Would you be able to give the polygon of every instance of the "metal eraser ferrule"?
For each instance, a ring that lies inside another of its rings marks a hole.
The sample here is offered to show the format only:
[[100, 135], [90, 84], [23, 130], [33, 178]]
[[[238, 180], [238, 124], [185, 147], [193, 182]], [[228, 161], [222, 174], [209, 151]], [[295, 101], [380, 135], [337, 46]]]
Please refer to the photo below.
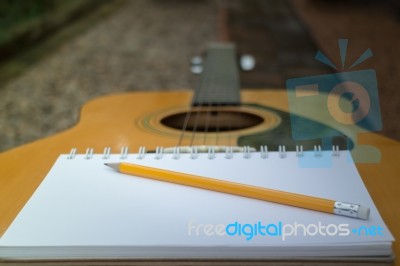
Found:
[[334, 204], [334, 208], [333, 213], [339, 215], [355, 218], [363, 219], [365, 220], [369, 218], [369, 212], [370, 212], [369, 208], [356, 204], [341, 202], [336, 201]]

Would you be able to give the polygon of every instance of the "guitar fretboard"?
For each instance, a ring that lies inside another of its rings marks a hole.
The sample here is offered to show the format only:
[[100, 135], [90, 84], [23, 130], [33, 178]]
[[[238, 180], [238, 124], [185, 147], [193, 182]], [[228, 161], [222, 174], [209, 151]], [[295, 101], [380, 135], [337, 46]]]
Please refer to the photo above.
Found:
[[240, 91], [238, 69], [236, 60], [235, 47], [233, 44], [218, 43], [209, 45], [206, 60], [204, 66], [204, 71], [201, 77], [200, 82], [195, 91], [192, 103], [193, 106], [238, 105], [240, 104]]

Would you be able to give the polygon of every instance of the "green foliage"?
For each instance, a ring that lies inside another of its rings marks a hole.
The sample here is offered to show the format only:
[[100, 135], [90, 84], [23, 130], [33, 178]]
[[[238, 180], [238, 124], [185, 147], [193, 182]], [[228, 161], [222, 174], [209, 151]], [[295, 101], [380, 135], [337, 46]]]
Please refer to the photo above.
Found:
[[66, 6], [67, 6], [70, 1], [46, 0], [0, 0], [0, 45], [14, 39], [14, 38], [34, 25], [37, 25], [45, 16], [50, 16]]
[[36, 18], [52, 11], [58, 7], [56, 6], [62, 5], [65, 1], [49, 0], [0, 0], [0, 25], [1, 31], [7, 30], [20, 23], [31, 19]]

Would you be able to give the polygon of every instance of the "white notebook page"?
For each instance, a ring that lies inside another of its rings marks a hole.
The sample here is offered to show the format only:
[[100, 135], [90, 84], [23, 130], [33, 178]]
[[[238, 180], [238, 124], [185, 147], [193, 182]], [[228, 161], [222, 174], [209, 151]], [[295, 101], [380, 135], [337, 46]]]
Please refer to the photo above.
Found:
[[[121, 256], [172, 256], [181, 257], [197, 255], [202, 256], [212, 255], [217, 246], [224, 255], [252, 254], [251, 250], [260, 251], [257, 256], [285, 255], [289, 256], [362, 255], [389, 255], [392, 236], [381, 218], [354, 165], [348, 158], [349, 154], [342, 151], [340, 157], [332, 157], [332, 167], [322, 168], [300, 168], [295, 152], [288, 152], [283, 160], [278, 153], [269, 153], [268, 158], [262, 158], [259, 153], [251, 153], [251, 158], [245, 159], [242, 153], [235, 153], [232, 159], [226, 159], [223, 154], [216, 154], [215, 159], [209, 159], [207, 154], [198, 154], [198, 158], [192, 160], [189, 154], [181, 154], [179, 159], [173, 159], [171, 154], [164, 154], [161, 159], [155, 159], [154, 154], [147, 154], [144, 159], [137, 159], [137, 154], [129, 154], [126, 160], [121, 160], [119, 154], [112, 154], [109, 159], [102, 159], [103, 154], [96, 154], [90, 159], [85, 159], [83, 155], [78, 155], [73, 159], [67, 159], [67, 155], [61, 155], [39, 187], [0, 240], [0, 257], [16, 256], [19, 247], [38, 247], [38, 256], [51, 257], [53, 252], [42, 247], [71, 247], [54, 253], [58, 256]], [[201, 189], [122, 174], [104, 165], [104, 163], [125, 161], [165, 169], [302, 194], [358, 204], [371, 208], [370, 218], [366, 220], [345, 217]], [[268, 226], [268, 234], [262, 235], [254, 225]], [[83, 247], [86, 253], [82, 255], [73, 247]], [[120, 252], [127, 247], [136, 247], [135, 251]], [[331, 156], [330, 152], [324, 151], [322, 156]], [[312, 152], [305, 152], [305, 156], [313, 156]], [[289, 234], [296, 225], [298, 231]], [[35, 249], [28, 255], [35, 257]], [[239, 225], [244, 230], [240, 235]], [[98, 252], [98, 247], [106, 247]], [[240, 253], [239, 248], [246, 251]]]

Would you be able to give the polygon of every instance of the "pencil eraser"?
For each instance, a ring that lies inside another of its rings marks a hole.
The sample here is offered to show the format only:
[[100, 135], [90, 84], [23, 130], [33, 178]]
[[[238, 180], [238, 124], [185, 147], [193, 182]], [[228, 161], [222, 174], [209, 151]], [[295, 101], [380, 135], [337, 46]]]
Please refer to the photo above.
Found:
[[360, 220], [361, 219], [367, 220], [369, 218], [370, 210], [369, 208], [365, 207], [360, 205], [358, 208], [357, 212], [357, 216]]

